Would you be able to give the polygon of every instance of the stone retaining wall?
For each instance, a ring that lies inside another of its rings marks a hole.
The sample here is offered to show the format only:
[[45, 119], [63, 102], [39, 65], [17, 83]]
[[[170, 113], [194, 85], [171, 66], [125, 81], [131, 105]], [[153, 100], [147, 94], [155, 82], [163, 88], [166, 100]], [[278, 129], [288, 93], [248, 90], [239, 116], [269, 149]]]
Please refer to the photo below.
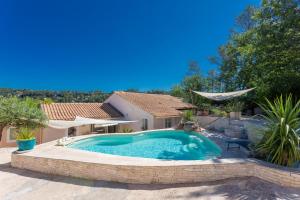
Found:
[[246, 159], [238, 159], [234, 161], [230, 159], [217, 159], [211, 162], [204, 162], [200, 165], [198, 160], [196, 164], [192, 164], [189, 160], [188, 164], [174, 165], [164, 164], [169, 161], [161, 161], [163, 165], [142, 165], [141, 163], [138, 165], [124, 165], [110, 164], [98, 162], [94, 163], [90, 162], [78, 161], [45, 157], [41, 157], [29, 156], [25, 154], [12, 154], [12, 166], [14, 167], [36, 171], [44, 173], [59, 175], [76, 177], [90, 179], [129, 183], [137, 183], [141, 184], [158, 183], [166, 184], [179, 183], [187, 183], [213, 181], [230, 178], [254, 176], [280, 185], [300, 188], [300, 175], [299, 171], [295, 171], [283, 168], [276, 168], [261, 161]]

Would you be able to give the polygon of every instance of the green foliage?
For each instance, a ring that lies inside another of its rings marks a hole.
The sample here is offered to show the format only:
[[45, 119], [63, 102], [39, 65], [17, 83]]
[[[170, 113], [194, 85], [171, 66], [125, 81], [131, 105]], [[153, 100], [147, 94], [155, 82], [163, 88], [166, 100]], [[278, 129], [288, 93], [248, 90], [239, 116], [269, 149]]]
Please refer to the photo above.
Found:
[[35, 135], [33, 131], [34, 131], [33, 129], [26, 127], [20, 127], [17, 131], [17, 135], [16, 140], [30, 140], [35, 138]]
[[158, 89], [154, 89], [146, 91], [146, 93], [151, 94], [169, 94], [169, 92], [164, 90]]
[[212, 115], [220, 117], [226, 117], [228, 115], [227, 112], [219, 108], [218, 108], [214, 107], [216, 108], [211, 108], [210, 111]]
[[133, 92], [137, 93], [141, 92], [139, 89], [135, 88], [129, 88], [125, 91], [128, 92]]
[[225, 91], [231, 91], [244, 88], [256, 87], [256, 94], [255, 101], [261, 101], [266, 97], [273, 99], [282, 94], [285, 95], [292, 93], [296, 98], [300, 99], [300, 21], [299, 2], [296, 0], [264, 0], [259, 8], [248, 7], [237, 20], [237, 26], [227, 43], [219, 48], [219, 57], [215, 59], [220, 69], [220, 79], [224, 85]]
[[199, 65], [195, 62], [191, 62], [189, 66], [187, 74], [183, 79], [180, 84], [173, 86], [170, 92], [171, 95], [184, 99], [186, 102], [190, 103], [199, 107], [204, 103], [208, 104], [210, 101], [194, 93], [193, 91], [203, 91], [201, 90], [205, 88], [205, 78], [201, 77]]
[[201, 106], [200, 104], [199, 109], [204, 110], [205, 110], [209, 111], [211, 108], [211, 104], [207, 103], [201, 103]]
[[99, 91], [88, 92], [70, 91], [59, 91], [37, 90], [20, 90], [16, 89], [0, 88], [0, 96], [9, 97], [16, 96], [21, 99], [25, 99], [27, 97], [43, 101], [45, 101], [45, 103], [60, 102], [102, 102], [107, 99], [110, 94], [111, 93], [106, 93]]
[[170, 94], [173, 96], [182, 98], [186, 95], [185, 94], [182, 88], [179, 84], [175, 85], [171, 88]]
[[227, 112], [241, 112], [244, 106], [244, 103], [240, 101], [233, 101], [229, 102], [226, 106], [226, 108], [225, 108]]
[[133, 129], [129, 128], [123, 128], [122, 132], [125, 133], [129, 133], [133, 132]]
[[39, 104], [40, 102], [31, 98], [20, 99], [16, 97], [11, 97], [7, 98], [3, 97], [0, 97], [0, 125], [1, 127], [8, 126], [12, 126], [17, 128], [17, 129], [21, 127], [25, 127], [33, 129], [40, 127], [43, 127], [47, 119], [43, 111], [40, 109]]
[[299, 114], [300, 116], [300, 100], [293, 105], [292, 96], [290, 95], [284, 100], [281, 95], [280, 98], [277, 98], [272, 102], [268, 100], [266, 104], [260, 105], [265, 114], [264, 117], [268, 123], [268, 127], [261, 142], [258, 144], [257, 149], [259, 153], [265, 157], [269, 161], [276, 164], [286, 166], [292, 166], [296, 162], [300, 160], [300, 151], [299, 147], [300, 121]]
[[193, 111], [191, 110], [187, 110], [183, 112], [183, 121], [185, 122], [194, 120], [193, 119]]
[[51, 104], [55, 102], [50, 98], [45, 98], [40, 102], [43, 104]]

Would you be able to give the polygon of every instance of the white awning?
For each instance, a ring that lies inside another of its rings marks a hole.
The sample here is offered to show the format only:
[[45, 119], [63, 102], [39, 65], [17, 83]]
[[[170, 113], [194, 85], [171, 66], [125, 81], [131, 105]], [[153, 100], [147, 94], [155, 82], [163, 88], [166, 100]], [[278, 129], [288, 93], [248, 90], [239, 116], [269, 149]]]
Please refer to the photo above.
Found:
[[68, 128], [73, 127], [84, 125], [83, 123], [74, 121], [57, 120], [56, 120], [49, 120], [47, 126], [52, 128], [59, 129], [64, 129]]
[[227, 100], [237, 97], [242, 96], [242, 95], [255, 89], [256, 88], [252, 88], [250, 89], [242, 90], [238, 91], [222, 93], [210, 93], [204, 92], [192, 91], [195, 93], [209, 99], [216, 101], [220, 101]]
[[48, 124], [46, 124], [50, 127], [58, 129], [64, 129], [72, 127], [80, 126], [85, 125], [89, 125], [93, 124], [103, 126], [112, 126], [120, 124], [129, 123], [133, 123], [137, 121], [114, 120], [107, 120], [97, 119], [85, 118], [77, 116], [74, 121], [56, 120], [49, 120]]

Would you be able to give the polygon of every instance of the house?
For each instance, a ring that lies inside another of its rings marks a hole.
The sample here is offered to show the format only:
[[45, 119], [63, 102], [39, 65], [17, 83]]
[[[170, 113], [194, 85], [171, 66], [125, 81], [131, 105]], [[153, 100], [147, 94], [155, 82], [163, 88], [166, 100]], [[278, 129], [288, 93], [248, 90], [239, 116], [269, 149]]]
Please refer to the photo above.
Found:
[[[70, 123], [74, 122], [75, 118], [79, 116], [85, 118], [107, 120], [115, 120], [122, 119], [123, 115], [117, 110], [108, 103], [53, 103], [49, 104], [42, 104], [41, 108], [47, 116], [50, 121]], [[100, 132], [118, 132], [121, 125], [100, 126], [92, 124], [81, 124], [77, 126], [76, 124], [72, 127], [60, 128], [54, 128], [50, 126], [37, 130], [36, 131], [36, 138], [38, 144], [47, 142], [51, 141], [67, 136], [74, 136], [88, 134], [95, 131]], [[17, 130], [13, 127], [5, 127], [2, 132], [0, 143], [0, 147], [16, 146], [15, 135], [16, 137], [15, 131]]]
[[112, 94], [105, 102], [110, 104], [118, 110], [123, 114], [125, 120], [137, 120], [137, 123], [132, 124], [131, 127], [134, 131], [157, 129], [161, 129], [175, 127], [180, 123], [182, 116], [182, 111], [187, 110], [193, 109], [196, 107], [188, 103], [184, 103], [181, 99], [168, 95], [158, 94], [152, 94], [129, 92], [117, 91]]
[[[36, 135], [37, 143], [39, 144], [51, 141], [68, 136], [75, 136], [93, 133], [110, 133], [121, 132], [125, 128], [130, 128], [135, 131], [157, 129], [161, 129], [175, 127], [180, 123], [182, 114], [183, 111], [195, 108], [193, 105], [183, 102], [178, 98], [169, 95], [137, 93], [131, 92], [115, 92], [103, 103], [60, 103], [42, 104], [40, 108], [44, 111], [48, 118], [49, 122], [47, 127], [36, 130]], [[0, 147], [16, 146], [16, 129], [13, 127], [5, 127], [0, 135]], [[83, 120], [78, 121], [78, 117]], [[106, 121], [111, 123], [103, 123]], [[58, 124], [60, 127], [54, 126]]]

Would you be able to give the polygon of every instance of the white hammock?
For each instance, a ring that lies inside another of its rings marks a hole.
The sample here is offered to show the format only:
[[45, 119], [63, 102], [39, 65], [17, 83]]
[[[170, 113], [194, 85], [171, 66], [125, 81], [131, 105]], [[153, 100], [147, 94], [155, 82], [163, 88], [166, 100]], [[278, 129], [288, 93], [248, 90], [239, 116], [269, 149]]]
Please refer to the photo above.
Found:
[[192, 91], [195, 93], [209, 99], [216, 101], [222, 101], [231, 99], [236, 97], [241, 96], [246, 93], [251, 91], [255, 88], [251, 88], [251, 89], [242, 90], [238, 91], [222, 93], [210, 93], [204, 92]]

